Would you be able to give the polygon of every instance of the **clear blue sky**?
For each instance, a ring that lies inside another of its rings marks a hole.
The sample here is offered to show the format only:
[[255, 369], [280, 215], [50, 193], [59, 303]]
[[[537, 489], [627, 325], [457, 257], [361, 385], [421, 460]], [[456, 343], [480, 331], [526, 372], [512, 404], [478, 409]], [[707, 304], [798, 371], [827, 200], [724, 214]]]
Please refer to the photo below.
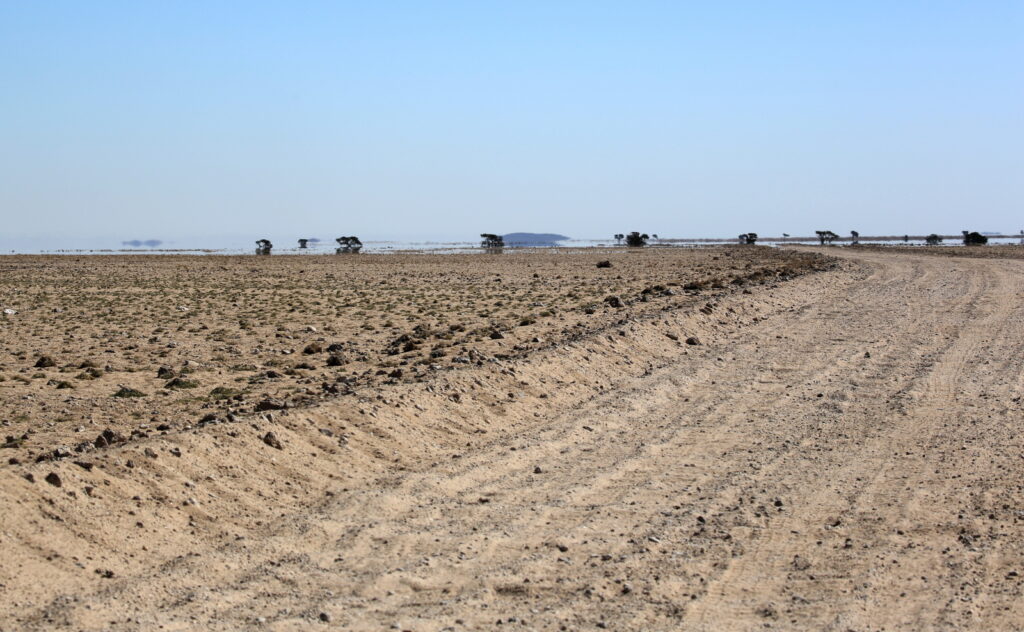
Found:
[[741, 232], [810, 234], [817, 228], [866, 234], [1024, 229], [1024, 2], [731, 2], [627, 1], [403, 2], [82, 2], [0, 0], [0, 234], [9, 238], [186, 238], [207, 234], [268, 236], [473, 237], [480, 232], [547, 231], [589, 238], [635, 229], [670, 236], [731, 236]]

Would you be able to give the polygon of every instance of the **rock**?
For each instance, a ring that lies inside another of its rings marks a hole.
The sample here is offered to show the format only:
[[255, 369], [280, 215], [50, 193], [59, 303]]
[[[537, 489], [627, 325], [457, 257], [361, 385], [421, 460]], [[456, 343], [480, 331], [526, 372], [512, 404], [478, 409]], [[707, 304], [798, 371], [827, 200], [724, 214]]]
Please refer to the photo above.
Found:
[[50, 484], [58, 488], [62, 487], [62, 481], [58, 474], [54, 472], [50, 472], [45, 478], [45, 481]]
[[604, 302], [608, 304], [611, 307], [616, 308], [620, 308], [624, 306], [623, 302], [620, 297], [614, 295], [610, 295], [604, 299]]
[[121, 385], [118, 391], [113, 394], [113, 397], [124, 398], [137, 398], [146, 397], [146, 394], [136, 389]]
[[175, 377], [165, 384], [164, 388], [169, 389], [189, 389], [198, 387], [198, 382], [184, 379], [180, 377]]
[[674, 341], [678, 341], [679, 337], [677, 334], [669, 332], [670, 333], [666, 333], [666, 336], [670, 339]]
[[157, 372], [157, 378], [167, 380], [177, 377], [176, 372], [172, 368], [165, 366], [161, 366]]
[[145, 457], [146, 456], [150, 458], [155, 459], [159, 456], [158, 455], [157, 452], [152, 449], [153, 448], [147, 447], [144, 450]]
[[283, 450], [283, 446], [280, 441], [272, 431], [268, 431], [262, 438], [262, 441], [267, 445], [274, 448], [279, 450]]
[[539, 474], [543, 473], [543, 471], [541, 467], [536, 465], [533, 471], [534, 474]]
[[597, 268], [610, 268], [612, 267], [612, 263], [608, 260], [602, 260], [604, 261], [599, 261], [596, 265]]
[[124, 437], [118, 433], [110, 429], [105, 429], [93, 442], [95, 447], [100, 448], [106, 447], [115, 443], [121, 443], [127, 441]]
[[504, 335], [499, 331], [497, 330], [493, 330], [489, 336], [489, 338], [493, 340], [497, 340], [504, 339]]
[[388, 377], [393, 378], [401, 378], [403, 375], [403, 370], [400, 368], [396, 368], [388, 374]]
[[699, 338], [695, 336], [691, 336], [686, 339], [685, 342], [687, 345], [696, 346], [702, 344]]
[[303, 349], [303, 353], [307, 355], [322, 353], [324, 349], [320, 343], [315, 342], [309, 344]]
[[327, 359], [326, 366], [333, 367], [342, 366], [347, 362], [344, 356], [338, 353], [334, 353]]
[[282, 410], [287, 408], [287, 404], [279, 400], [271, 398], [267, 398], [262, 400], [255, 405], [256, 412], [272, 410]]
[[52, 357], [45, 355], [40, 355], [35, 364], [35, 368], [47, 368], [56, 366], [56, 363]]
[[871, 358], [871, 353], [866, 351], [864, 354], [864, 358]]
[[318, 617], [320, 621], [327, 623], [331, 622], [331, 617], [328, 613], [324, 612], [320, 612]]
[[327, 351], [333, 353], [340, 352], [344, 350], [344, 345], [341, 343], [333, 343], [327, 347]]

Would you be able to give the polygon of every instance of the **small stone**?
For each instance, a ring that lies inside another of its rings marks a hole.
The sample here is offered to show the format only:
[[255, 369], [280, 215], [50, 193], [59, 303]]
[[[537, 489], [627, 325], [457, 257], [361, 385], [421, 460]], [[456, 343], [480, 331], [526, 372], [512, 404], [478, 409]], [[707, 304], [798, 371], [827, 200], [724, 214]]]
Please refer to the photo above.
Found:
[[536, 465], [533, 471], [534, 474], [539, 474], [543, 473], [543, 471], [541, 467]]
[[56, 366], [56, 363], [53, 358], [47, 355], [40, 355], [35, 364], [35, 368], [47, 368]]
[[320, 612], [319, 615], [319, 620], [323, 622], [327, 623], [331, 622], [331, 617], [328, 613], [324, 612]]
[[50, 484], [58, 488], [62, 487], [62, 481], [58, 474], [54, 472], [50, 472], [45, 478], [45, 481]]
[[695, 336], [687, 337], [685, 341], [686, 345], [696, 346], [702, 344], [699, 338]]
[[283, 450], [283, 446], [281, 442], [272, 431], [268, 431], [262, 438], [262, 441], [267, 445], [274, 448], [279, 450]]

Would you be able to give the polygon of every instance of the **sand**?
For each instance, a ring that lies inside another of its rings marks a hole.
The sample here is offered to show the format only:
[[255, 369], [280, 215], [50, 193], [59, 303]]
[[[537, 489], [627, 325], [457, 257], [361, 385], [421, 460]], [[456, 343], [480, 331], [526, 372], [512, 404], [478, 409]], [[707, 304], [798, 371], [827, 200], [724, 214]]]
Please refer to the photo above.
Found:
[[[693, 251], [669, 249], [495, 256], [196, 258], [4, 258], [1, 302], [19, 309], [2, 322], [4, 430], [17, 444], [3, 450], [0, 532], [0, 629], [268, 629], [531, 630], [1022, 629], [1021, 417], [1022, 261], [844, 248], [794, 252], [735, 247]], [[182, 372], [196, 388], [168, 388], [159, 366]], [[81, 364], [93, 357], [102, 376], [78, 379]], [[313, 343], [344, 345], [337, 351], [302, 352]], [[218, 385], [240, 391], [224, 398], [209, 394]], [[146, 397], [111, 397], [123, 385]], [[39, 355], [51, 355], [56, 366], [35, 368]], [[345, 355], [343, 364], [327, 366], [331, 352]], [[112, 440], [94, 447], [104, 428]]]

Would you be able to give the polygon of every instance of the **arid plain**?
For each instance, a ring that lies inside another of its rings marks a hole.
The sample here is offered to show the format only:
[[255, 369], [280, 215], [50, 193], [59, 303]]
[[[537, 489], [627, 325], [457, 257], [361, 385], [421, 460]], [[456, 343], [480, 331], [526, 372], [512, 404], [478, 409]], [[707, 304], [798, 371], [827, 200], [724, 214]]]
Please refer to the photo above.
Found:
[[748, 630], [769, 628], [829, 630], [1024, 629], [1024, 439], [1020, 438], [1024, 389], [1024, 264], [1019, 247], [975, 249], [726, 247], [345, 256], [13, 256], [0, 258], [0, 330], [0, 552], [0, 630], [385, 629], [408, 630]]

